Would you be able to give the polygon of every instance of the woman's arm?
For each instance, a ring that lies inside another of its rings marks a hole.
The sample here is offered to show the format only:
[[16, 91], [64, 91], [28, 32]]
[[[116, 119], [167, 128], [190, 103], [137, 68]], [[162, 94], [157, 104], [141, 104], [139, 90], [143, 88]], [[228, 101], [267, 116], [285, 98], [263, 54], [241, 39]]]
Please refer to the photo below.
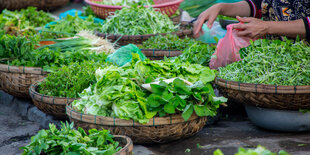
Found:
[[194, 25], [194, 37], [199, 37], [199, 33], [202, 32], [202, 25], [206, 22], [204, 21], [208, 21], [208, 27], [211, 28], [218, 15], [230, 16], [231, 17], [241, 16], [245, 16], [247, 17], [251, 15], [251, 9], [248, 3], [249, 2], [243, 1], [235, 3], [222, 3], [216, 4], [211, 7], [199, 15], [199, 16], [196, 23]]
[[309, 38], [309, 32], [307, 36], [306, 30], [309, 30], [309, 24], [304, 22], [307, 20], [299, 19], [301, 20], [289, 21], [263, 21], [259, 19], [248, 17], [250, 18], [245, 18], [237, 17], [237, 19], [241, 22], [247, 24], [242, 24], [236, 25], [232, 28], [242, 30], [237, 33], [239, 36], [243, 36], [252, 38], [257, 39], [262, 37], [268, 34], [273, 35], [287, 36], [290, 37], [295, 38], [299, 35], [301, 38], [305, 38], [308, 36]]

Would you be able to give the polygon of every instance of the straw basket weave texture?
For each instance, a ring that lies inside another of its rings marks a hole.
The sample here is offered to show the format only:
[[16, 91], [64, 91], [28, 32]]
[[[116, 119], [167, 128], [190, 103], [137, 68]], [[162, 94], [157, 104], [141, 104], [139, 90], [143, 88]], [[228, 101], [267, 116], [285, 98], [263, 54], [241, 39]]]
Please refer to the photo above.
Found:
[[216, 78], [215, 82], [219, 87], [220, 91], [224, 94], [224, 96], [236, 102], [240, 102], [246, 104], [250, 104], [258, 106], [265, 108], [288, 110], [310, 109], [310, 86], [280, 86], [274, 85], [254, 84], [244, 83], [229, 81], [218, 78]]
[[125, 135], [131, 138], [134, 143], [142, 144], [159, 143], [163, 143], [167, 142], [181, 139], [189, 137], [195, 134], [201, 130], [206, 123], [207, 117], [199, 117], [193, 114], [186, 123], [181, 115], [175, 115], [168, 117], [155, 117], [146, 124], [141, 124], [132, 120], [125, 120], [116, 118], [99, 116], [83, 114], [72, 109], [70, 103], [66, 108], [66, 112], [71, 121], [74, 122], [75, 126], [85, 128], [83, 129], [88, 130], [92, 128], [101, 129], [103, 128], [109, 130], [113, 134], [121, 135]]
[[69, 0], [0, 0], [0, 10], [6, 9], [13, 10], [19, 10], [25, 8], [26, 8], [29, 6], [33, 6], [39, 8], [37, 9], [48, 10], [54, 10], [58, 8], [67, 4], [68, 4]]
[[132, 155], [133, 147], [133, 143], [131, 139], [129, 137], [121, 135], [114, 135], [114, 140], [119, 142], [119, 143], [122, 148], [121, 150], [114, 154], [117, 155]]
[[67, 117], [65, 110], [66, 112], [66, 104], [68, 104], [72, 102], [77, 99], [71, 98], [56, 97], [50, 96], [46, 96], [37, 92], [37, 89], [39, 82], [36, 83], [31, 85], [29, 89], [29, 93], [35, 106], [39, 109], [45, 113], [53, 116], [59, 119], [66, 119]]
[[180, 30], [176, 32], [166, 33], [158, 34], [154, 34], [136, 35], [124, 35], [112, 34], [108, 34], [97, 32], [96, 31], [96, 35], [100, 37], [109, 39], [112, 42], [116, 42], [117, 40], [117, 44], [123, 46], [121, 45], [134, 44], [138, 45], [147, 40], [151, 37], [159, 35], [163, 35], [164, 36], [168, 34], [174, 34], [180, 37], [180, 38], [184, 38], [186, 36], [191, 37], [193, 36], [193, 32], [191, 28], [192, 26], [191, 24], [185, 23], [180, 25]]
[[141, 51], [145, 56], [151, 60], [163, 60], [166, 56], [167, 58], [170, 57], [174, 57], [178, 56], [182, 54], [182, 52], [177, 50], [165, 50], [149, 49], [142, 49]]
[[19, 67], [15, 66], [11, 66], [4, 64], [0, 64], [0, 83], [2, 90], [16, 97], [25, 98], [30, 98], [29, 93], [29, 88], [31, 84], [35, 82], [44, 78], [49, 73], [42, 70], [42, 68], [30, 67], [19, 66]]

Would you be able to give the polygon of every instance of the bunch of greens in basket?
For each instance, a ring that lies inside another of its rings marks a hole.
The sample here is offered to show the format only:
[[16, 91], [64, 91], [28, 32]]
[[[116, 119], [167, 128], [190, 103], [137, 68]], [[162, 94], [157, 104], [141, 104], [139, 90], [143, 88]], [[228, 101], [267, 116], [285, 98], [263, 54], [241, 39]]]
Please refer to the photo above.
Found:
[[302, 42], [297, 40], [295, 43], [291, 40], [282, 41], [278, 40], [258, 40], [254, 42], [251, 42], [250, 46], [240, 52], [242, 57], [244, 57], [243, 61], [236, 62], [225, 67], [219, 68], [218, 76], [223, 79], [227, 80], [236, 81], [247, 83], [267, 84], [278, 85], [290, 86], [297, 85], [310, 85], [310, 47]]
[[98, 23], [94, 22], [94, 18], [93, 16], [89, 16], [85, 19], [83, 19], [76, 15], [77, 16], [75, 16], [68, 15], [60, 20], [59, 20], [54, 23], [49, 24], [45, 29], [43, 29], [41, 34], [43, 37], [44, 38], [56, 38], [71, 37], [75, 35], [79, 32], [83, 30], [93, 31], [98, 30], [102, 27], [102, 23]]
[[28, 38], [21, 36], [17, 36], [5, 35], [0, 38], [0, 63], [12, 65], [16, 66], [37, 67], [41, 67], [46, 70], [50, 71], [55, 70], [64, 65], [68, 65], [73, 62], [82, 62], [87, 60], [91, 60], [97, 62], [104, 62], [107, 56], [104, 52], [102, 53], [97, 53], [89, 50], [63, 51], [59, 48], [52, 50], [48, 49], [50, 48], [35, 49], [39, 42], [39, 37], [35, 36]]
[[54, 20], [55, 19], [51, 17], [51, 15], [42, 11], [37, 11], [36, 7], [28, 7], [27, 9], [23, 9], [19, 11], [15, 11], [3, 10], [1, 14], [0, 15], [0, 31], [2, 30], [10, 34], [15, 34], [19, 32], [20, 31], [24, 31], [29, 28], [32, 27], [40, 27]]
[[100, 0], [102, 1], [98, 0], [100, 1], [94, 1], [95, 3], [107, 5], [120, 6], [130, 6], [134, 4], [141, 5], [150, 5], [154, 4], [154, 1], [152, 0]]
[[216, 97], [213, 89], [211, 83], [205, 84], [200, 81], [196, 82], [194, 85], [190, 85], [186, 84], [183, 80], [177, 78], [171, 83], [167, 83], [163, 81], [160, 81], [159, 84], [151, 84], [151, 88], [153, 93], [147, 98], [147, 106], [149, 111], [159, 113], [159, 116], [164, 116], [168, 114], [175, 114], [182, 111], [182, 116], [185, 121], [189, 119], [191, 115], [192, 115], [194, 111], [196, 115], [201, 116], [216, 116], [216, 111], [221, 103], [227, 102], [227, 99], [223, 97]]
[[101, 30], [102, 32], [110, 34], [129, 35], [137, 35], [152, 34], [167, 33], [174, 32], [178, 30], [178, 26], [175, 26], [168, 16], [162, 14], [151, 7], [144, 7], [133, 6], [129, 7], [126, 7], [120, 10], [116, 11], [114, 15], [109, 17], [103, 26]]
[[78, 94], [82, 92], [83, 90], [96, 82], [95, 73], [96, 69], [97, 69], [104, 66], [104, 64], [96, 62], [88, 61], [84, 61], [86, 62], [78, 63], [73, 63], [68, 66], [64, 66], [57, 71], [51, 73], [45, 78], [43, 82], [40, 83], [37, 89], [38, 92], [46, 96], [64, 97], [69, 98], [78, 98]]
[[115, 141], [113, 135], [110, 134], [108, 130], [102, 130], [92, 129], [88, 131], [88, 135], [82, 128], [78, 128], [78, 130], [73, 129], [73, 124], [66, 123], [66, 124], [62, 123], [61, 130], [58, 130], [54, 124], [49, 124], [49, 130], [40, 130], [35, 136], [31, 137], [31, 141], [26, 147], [20, 147], [25, 151], [21, 154], [26, 155], [55, 154], [97, 154], [112, 155], [120, 150], [119, 142]]
[[[114, 117], [129, 120], [134, 120], [140, 123], [147, 123], [149, 119], [155, 116], [158, 112], [150, 112], [147, 108], [147, 98], [150, 94], [149, 92], [141, 88], [141, 85], [145, 83], [150, 83], [157, 80], [179, 77], [194, 83], [199, 81], [208, 87], [208, 83], [214, 80], [215, 76], [215, 72], [206, 67], [197, 64], [181, 63], [176, 63], [168, 61], [151, 61], [149, 60], [141, 61], [138, 54], [133, 54], [133, 59], [131, 64], [128, 63], [122, 67], [118, 67], [111, 65], [96, 71], [96, 83], [83, 91], [80, 95], [81, 99], [73, 102], [72, 107], [76, 110], [85, 114], [97, 115], [101, 116]], [[207, 113], [203, 113], [207, 115], [214, 115], [216, 107], [207, 108], [214, 111]], [[210, 93], [214, 89], [209, 89]]]

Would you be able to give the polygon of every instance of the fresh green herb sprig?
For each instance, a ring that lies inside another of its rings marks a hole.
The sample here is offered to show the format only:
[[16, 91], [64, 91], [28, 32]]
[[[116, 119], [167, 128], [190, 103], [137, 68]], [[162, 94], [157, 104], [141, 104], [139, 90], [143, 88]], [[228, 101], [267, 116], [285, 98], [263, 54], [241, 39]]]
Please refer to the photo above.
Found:
[[[281, 150], [277, 153], [274, 153], [264, 147], [260, 145], [258, 145], [257, 148], [253, 149], [246, 149], [241, 147], [239, 148], [237, 153], [234, 154], [237, 155], [291, 155], [291, 154], [284, 151], [285, 150]], [[219, 149], [218, 149], [212, 154], [215, 155], [224, 155], [224, 153]]]
[[159, 12], [155, 11], [155, 9], [151, 7], [145, 8], [146, 7], [130, 6], [132, 7], [127, 7], [120, 10], [116, 11], [114, 15], [109, 17], [106, 21], [101, 30], [102, 32], [110, 34], [129, 35], [139, 35], [150, 34], [169, 33], [177, 31], [178, 27], [179, 26], [175, 26], [168, 16], [164, 15]]
[[20, 148], [24, 150], [23, 155], [30, 155], [51, 154], [83, 154], [88, 155], [97, 154], [112, 155], [120, 150], [119, 142], [115, 141], [113, 136], [108, 130], [104, 130], [90, 129], [87, 134], [82, 128], [78, 128], [78, 130], [73, 129], [73, 124], [65, 123], [61, 124], [61, 130], [58, 130], [54, 124], [49, 124], [49, 130], [40, 130], [35, 136], [31, 137], [31, 142], [26, 146]]
[[104, 65], [105, 64], [96, 62], [90, 61], [84, 61], [86, 62], [77, 63], [73, 63], [67, 66], [64, 66], [58, 70], [49, 74], [44, 80], [44, 81], [40, 83], [37, 89], [38, 92], [47, 96], [63, 97], [70, 98], [78, 98], [78, 94], [82, 92], [85, 89], [96, 82], [95, 73], [96, 69], [100, 67], [104, 67]]
[[190, 46], [191, 45], [199, 41], [197, 41], [188, 37], [186, 37], [183, 39], [180, 38], [176, 35], [171, 34], [167, 34], [166, 36], [159, 35], [157, 36], [151, 37], [147, 40], [143, 42], [141, 47], [139, 48], [146, 49], [153, 49], [170, 50], [183, 50]]
[[236, 62], [225, 67], [219, 68], [218, 76], [223, 79], [227, 80], [236, 81], [247, 83], [265, 84], [280, 85], [288, 86], [301, 85], [310, 85], [310, 47], [302, 42], [297, 40], [295, 43], [291, 40], [282, 41], [278, 40], [265, 40], [259, 40], [252, 42], [250, 46], [240, 51], [241, 57], [244, 57], [242, 61]]
[[221, 103], [227, 102], [227, 99], [223, 97], [216, 97], [213, 89], [211, 83], [204, 84], [200, 81], [196, 82], [194, 85], [190, 86], [186, 84], [182, 79], [176, 78], [173, 82], [169, 84], [163, 81], [160, 81], [159, 84], [151, 84], [152, 93], [147, 99], [147, 107], [150, 112], [158, 112], [160, 116], [165, 116], [168, 114], [175, 114], [182, 111], [182, 116], [186, 122], [194, 112], [199, 116], [215, 116], [218, 108]]
[[150, 5], [154, 4], [154, 1], [152, 0], [104, 0], [100, 1], [95, 1], [95, 3], [107, 5], [120, 6], [130, 6], [135, 4], [138, 5]]

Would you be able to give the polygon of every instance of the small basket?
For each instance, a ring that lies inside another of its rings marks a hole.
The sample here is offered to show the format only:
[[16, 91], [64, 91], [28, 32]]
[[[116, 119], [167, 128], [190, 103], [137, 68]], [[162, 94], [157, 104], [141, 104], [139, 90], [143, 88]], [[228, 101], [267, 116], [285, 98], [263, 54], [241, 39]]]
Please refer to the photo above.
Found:
[[18, 10], [32, 6], [36, 7], [41, 10], [53, 10], [58, 9], [58, 8], [63, 6], [69, 3], [69, 0], [0, 0], [0, 10], [6, 9], [11, 10]]
[[[154, 5], [150, 6], [152, 7], [159, 10], [162, 14], [165, 14], [169, 16], [169, 17], [175, 14], [177, 10], [178, 10], [180, 5], [184, 0], [154, 0]], [[104, 19], [111, 15], [113, 15], [116, 10], [120, 10], [125, 6], [115, 6], [99, 4], [98, 4], [94, 2], [99, 0], [85, 0], [86, 3], [89, 4], [96, 15], [101, 18]]]
[[134, 44], [139, 45], [143, 43], [143, 42], [147, 40], [151, 37], [160, 35], [165, 36], [168, 34], [171, 34], [176, 35], [181, 38], [183, 38], [186, 36], [191, 37], [193, 36], [193, 32], [191, 28], [193, 26], [190, 24], [186, 23], [182, 23], [180, 26], [180, 31], [168, 33], [154, 34], [136, 35], [124, 35], [112, 34], [108, 34], [97, 32], [95, 32], [97, 36], [108, 39], [109, 40], [112, 42], [116, 42], [117, 40], [117, 44], [121, 46], [129, 44]]
[[151, 118], [149, 123], [145, 124], [141, 124], [135, 121], [131, 120], [125, 120], [116, 118], [99, 116], [93, 115], [83, 114], [72, 109], [70, 103], [66, 108], [66, 112], [71, 121], [74, 122], [76, 127], [81, 127], [86, 130], [93, 129], [91, 128], [101, 129], [103, 128], [109, 130], [112, 134], [121, 135], [125, 135], [131, 138], [134, 143], [142, 144], [161, 143], [177, 140], [189, 137], [199, 132], [203, 128], [207, 121], [207, 117], [198, 117], [197, 115], [193, 115], [186, 121], [182, 118], [181, 114], [168, 117], [154, 117], [152, 120]]
[[166, 56], [167, 58], [170, 57], [174, 57], [178, 56], [182, 54], [182, 51], [176, 50], [165, 50], [149, 49], [141, 49], [141, 51], [145, 56], [151, 60], [163, 60]]
[[121, 150], [114, 154], [117, 155], [132, 155], [133, 153], [132, 154], [133, 148], [133, 144], [132, 140], [129, 137], [121, 135], [112, 135], [114, 136], [114, 140], [119, 142], [119, 143], [122, 148]]
[[223, 95], [231, 100], [245, 104], [250, 104], [265, 108], [277, 109], [282, 110], [291, 110], [310, 109], [310, 86], [279, 86], [275, 85], [255, 84], [243, 83], [231, 81], [224, 80], [219, 78], [216, 78], [215, 82], [219, 87], [220, 90]]
[[17, 66], [11, 66], [4, 64], [0, 64], [0, 83], [2, 90], [11, 95], [16, 97], [25, 98], [30, 98], [29, 93], [29, 88], [31, 84], [42, 79], [47, 76], [48, 72], [44, 72], [42, 68], [33, 67]]
[[51, 115], [58, 119], [67, 119], [66, 110], [66, 104], [68, 104], [72, 102], [77, 99], [72, 98], [56, 97], [50, 96], [46, 96], [37, 92], [37, 89], [39, 82], [36, 83], [31, 85], [29, 89], [29, 93], [35, 106], [40, 110], [47, 114]]

